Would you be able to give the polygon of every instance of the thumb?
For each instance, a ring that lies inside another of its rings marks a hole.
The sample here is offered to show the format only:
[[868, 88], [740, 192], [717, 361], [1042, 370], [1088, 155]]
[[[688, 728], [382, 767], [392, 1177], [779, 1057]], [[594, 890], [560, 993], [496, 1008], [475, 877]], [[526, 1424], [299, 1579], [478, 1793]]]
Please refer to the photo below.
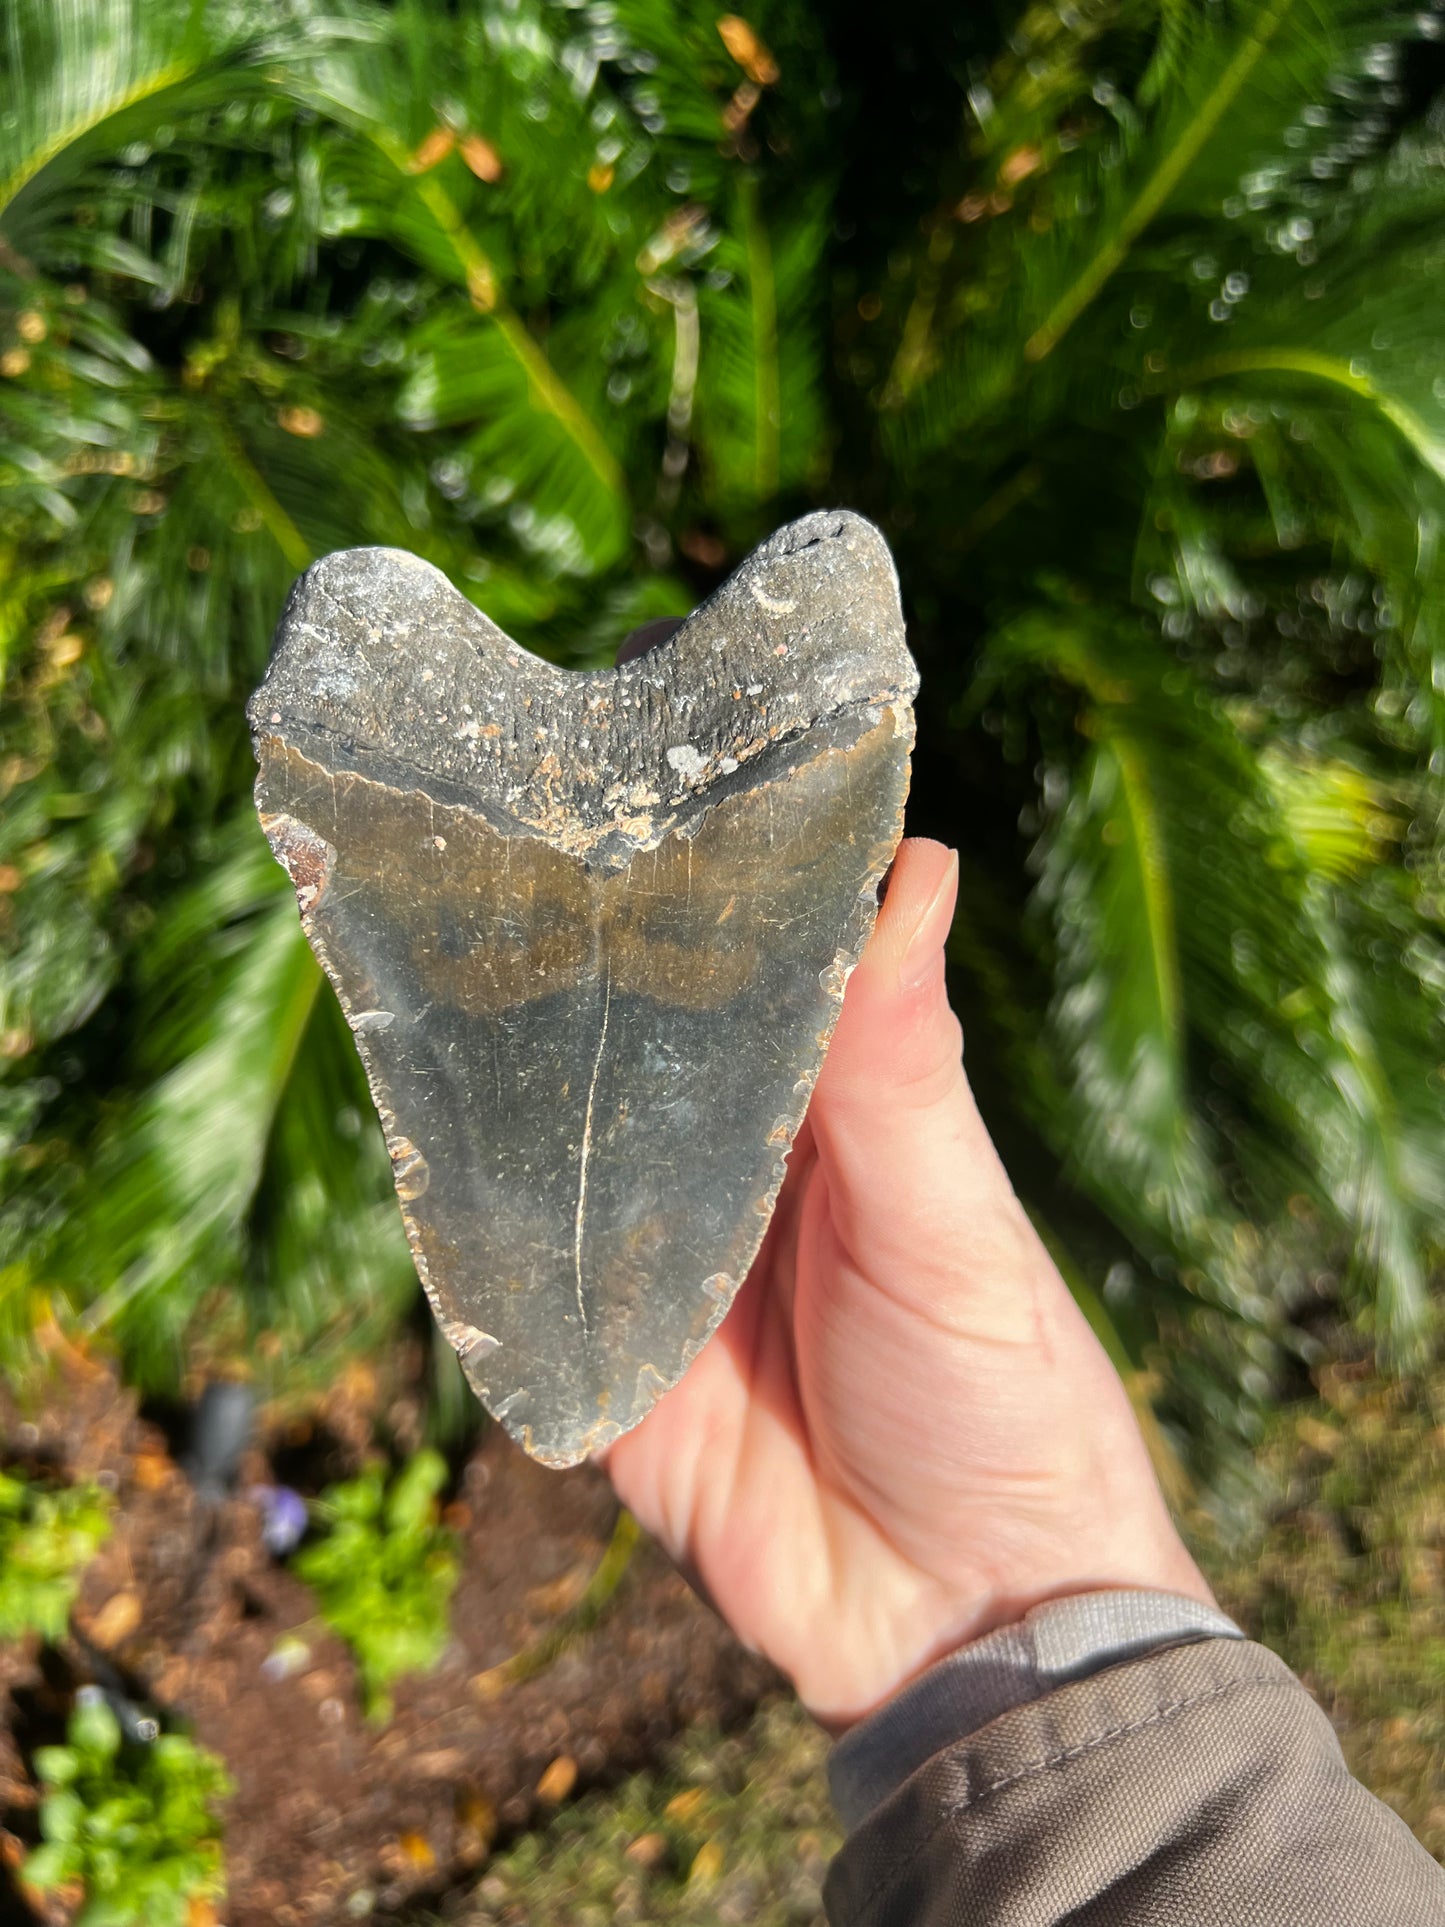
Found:
[[848, 985], [842, 1013], [808, 1115], [827, 1172], [832, 1219], [853, 1250], [888, 1259], [892, 1242], [915, 1274], [928, 1253], [946, 1254], [949, 1262], [1004, 1239], [1015, 1258], [1035, 1241], [974, 1103], [963, 1069], [961, 1030], [947, 1000], [944, 951], [957, 899], [958, 855], [930, 840], [910, 839], [901, 843], [875, 930]]
[[945, 946], [954, 918], [958, 884], [958, 854], [935, 841], [914, 838], [899, 845], [875, 928], [849, 984], [828, 1067], [836, 1084], [868, 1083], [883, 1100], [925, 1109], [961, 1079], [961, 1029], [946, 1000]]

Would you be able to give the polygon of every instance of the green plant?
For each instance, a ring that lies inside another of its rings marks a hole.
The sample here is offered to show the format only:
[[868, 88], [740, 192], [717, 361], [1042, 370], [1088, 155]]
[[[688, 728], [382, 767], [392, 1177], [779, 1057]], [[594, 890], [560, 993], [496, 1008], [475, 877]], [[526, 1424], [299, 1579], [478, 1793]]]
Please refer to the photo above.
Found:
[[[1000, 874], [996, 830], [972, 859], [958, 953], [986, 1001], [1001, 1066], [999, 1092], [1057, 1152], [1069, 1187], [1102, 1208], [1134, 1249], [1117, 1261], [1109, 1298], [1127, 1316], [1147, 1296], [1180, 1350], [1174, 1368], [1215, 1417], [1238, 1423], [1265, 1382], [1250, 1326], [1310, 1346], [1291, 1326], [1329, 1301], [1366, 1321], [1393, 1359], [1420, 1355], [1440, 1253], [1441, 1199], [1427, 1145], [1437, 1131], [1441, 1029], [1441, 574], [1432, 535], [1445, 513], [1445, 391], [1435, 381], [1442, 321], [1429, 293], [1445, 241], [1429, 67], [1408, 57], [1413, 18], [1346, 0], [1319, 7], [1275, 1], [1204, 9], [1097, 3], [1065, 25], [1047, 9], [1025, 9], [1008, 51], [991, 59], [963, 159], [964, 198], [935, 214], [896, 295], [883, 431], [896, 450], [940, 604], [952, 570], [968, 569], [981, 648], [954, 685], [955, 719], [1029, 837], [1028, 898]], [[1209, 1381], [1169, 1299], [1205, 1307], [1192, 1333], [1233, 1351], [1233, 1384]]]
[[0, 1471], [0, 1639], [17, 1638], [34, 1631], [49, 1642], [64, 1634], [81, 1576], [110, 1532], [109, 1501], [103, 1490], [91, 1484], [51, 1487]]
[[762, 0], [725, 36], [703, 0], [293, 2], [266, 25], [218, 0], [16, 0], [0, 48], [8, 115], [0, 133], [0, 1054], [0, 1323], [20, 1333], [53, 1293], [149, 1382], [174, 1382], [185, 1358], [276, 1332], [288, 1371], [326, 1376], [340, 1347], [374, 1343], [416, 1292], [359, 1066], [252, 821], [242, 711], [288, 581], [311, 556], [350, 542], [394, 542], [424, 553], [532, 648], [590, 667], [641, 617], [684, 609], [763, 531], [803, 506], [845, 500], [879, 517], [897, 551], [925, 682], [914, 823], [964, 848], [956, 958], [973, 1071], [1023, 1190], [1140, 1359], [1160, 1360], [1168, 1415], [1205, 1444], [1256, 1427], [1284, 1349], [1309, 1356], [1321, 1314], [1352, 1319], [1398, 1362], [1426, 1343], [1445, 1232], [1444, 1062], [1445, 422], [1439, 277], [1445, 257], [1438, 12], [1344, 0], [1102, 0], [970, 10], [903, 0], [888, 17], [820, 0]]
[[356, 1658], [368, 1717], [379, 1722], [391, 1716], [390, 1684], [403, 1674], [428, 1670], [439, 1659], [449, 1636], [449, 1609], [459, 1570], [456, 1536], [438, 1524], [436, 1496], [446, 1480], [446, 1464], [439, 1454], [427, 1448], [415, 1454], [390, 1480], [382, 1463], [371, 1462], [356, 1479], [329, 1487], [314, 1506], [325, 1535], [298, 1551], [292, 1568], [316, 1593], [322, 1617], [350, 1646]]
[[480, 1927], [524, 1917], [532, 1927], [555, 1927], [625, 1915], [639, 1922], [704, 1927], [734, 1918], [763, 1923], [791, 1922], [822, 1927], [822, 1876], [843, 1838], [824, 1791], [827, 1741], [791, 1698], [766, 1702], [745, 1727], [726, 1733], [692, 1727], [662, 1748], [655, 1763], [613, 1785], [590, 1790], [501, 1848], [488, 1863], [486, 1879], [469, 1898], [467, 1918]]
[[1223, 1543], [1216, 1532], [1197, 1531], [1193, 1547], [1227, 1611], [1298, 1671], [1332, 1717], [1352, 1771], [1403, 1817], [1429, 1852], [1445, 1857], [1445, 1805], [1441, 1799], [1445, 1722], [1445, 1504], [1440, 1477], [1440, 1449], [1445, 1437], [1445, 1369], [1438, 1365], [1405, 1380], [1385, 1380], [1362, 1358], [1321, 1370], [1317, 1397], [1295, 1403], [1272, 1416], [1257, 1454], [1268, 1502], [1262, 1519], [1237, 1542]]
[[124, 1742], [118, 1720], [97, 1689], [85, 1689], [68, 1725], [66, 1744], [37, 1749], [34, 1765], [43, 1787], [39, 1819], [44, 1842], [22, 1863], [23, 1880], [43, 1891], [76, 1881], [85, 1894], [75, 1927], [185, 1927], [193, 1901], [217, 1899], [225, 1892], [219, 1824], [214, 1808], [231, 1790], [220, 1760], [182, 1734], [165, 1734], [143, 1746]]

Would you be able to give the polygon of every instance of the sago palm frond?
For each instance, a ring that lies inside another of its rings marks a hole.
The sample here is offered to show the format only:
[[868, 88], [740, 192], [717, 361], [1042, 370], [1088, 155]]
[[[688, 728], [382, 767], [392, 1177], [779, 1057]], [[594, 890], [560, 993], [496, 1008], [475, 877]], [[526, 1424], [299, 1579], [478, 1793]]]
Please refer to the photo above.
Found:
[[1426, 1334], [1443, 1245], [1445, 905], [1445, 384], [1445, 170], [1429, 45], [1440, 16], [1343, 0], [1104, 0], [983, 15], [904, 7], [886, 30], [806, 0], [769, 0], [743, 15], [670, 0], [295, 3], [268, 13], [201, 0], [18, 0], [0, 54], [12, 114], [0, 136], [0, 793], [0, 1307], [57, 1292], [159, 1378], [207, 1343], [269, 1328], [284, 1357], [377, 1328], [411, 1286], [356, 1060], [249, 821], [242, 710], [288, 582], [313, 554], [361, 541], [422, 552], [516, 635], [568, 662], [603, 662], [630, 622], [686, 607], [756, 535], [799, 505], [849, 500], [879, 516], [897, 550], [925, 675], [917, 824], [963, 845], [964, 908], [955, 939], [974, 1065], [1025, 1190], [1136, 1350], [1163, 1345], [1172, 1411], [1202, 1435], [1247, 1423], [1280, 1342], [1307, 1351], [1341, 1309], [1403, 1360]]
[[[1426, 1330], [1440, 1222], [1428, 1144], [1441, 1126], [1431, 1083], [1445, 1040], [1439, 1016], [1438, 782], [1441, 465], [1445, 444], [1438, 281], [1445, 254], [1445, 192], [1435, 137], [1404, 113], [1402, 46], [1416, 20], [1362, 8], [1269, 4], [1213, 10], [1096, 7], [1072, 35], [1032, 13], [977, 102], [970, 182], [936, 218], [927, 259], [895, 313], [892, 368], [876, 397], [933, 556], [922, 561], [943, 597], [968, 610], [984, 654], [967, 713], [991, 721], [1043, 780], [1024, 813], [1039, 822], [1035, 931], [1054, 986], [1046, 1026], [1051, 1073], [1022, 1051], [1016, 1089], [1073, 1175], [1161, 1274], [1266, 1325], [1340, 1290], [1400, 1357]], [[961, 479], [961, 528], [939, 517], [937, 499]]]

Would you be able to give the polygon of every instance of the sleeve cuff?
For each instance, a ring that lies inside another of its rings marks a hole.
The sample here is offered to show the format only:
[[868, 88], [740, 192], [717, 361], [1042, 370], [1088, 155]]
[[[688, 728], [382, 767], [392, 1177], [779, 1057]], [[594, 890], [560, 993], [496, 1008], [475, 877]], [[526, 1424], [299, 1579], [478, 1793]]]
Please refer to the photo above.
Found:
[[1040, 1698], [1060, 1686], [1158, 1649], [1215, 1638], [1242, 1639], [1240, 1628], [1222, 1613], [1188, 1597], [1162, 1592], [1115, 1589], [1062, 1598], [1034, 1608], [1017, 1624], [996, 1630], [938, 1662], [840, 1740], [829, 1758], [829, 1780], [833, 1803], [846, 1829], [852, 1831], [935, 1753], [983, 1728], [1008, 1710]]

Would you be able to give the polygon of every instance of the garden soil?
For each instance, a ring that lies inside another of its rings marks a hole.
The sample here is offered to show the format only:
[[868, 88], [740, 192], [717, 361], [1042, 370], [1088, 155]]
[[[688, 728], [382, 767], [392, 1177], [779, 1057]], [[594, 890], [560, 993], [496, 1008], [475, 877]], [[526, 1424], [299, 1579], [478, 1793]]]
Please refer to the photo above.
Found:
[[[313, 1596], [263, 1549], [260, 1512], [244, 1495], [250, 1484], [280, 1475], [308, 1490], [353, 1471], [370, 1436], [389, 1427], [404, 1445], [418, 1413], [404, 1396], [379, 1414], [372, 1375], [360, 1367], [317, 1412], [267, 1431], [243, 1468], [237, 1496], [206, 1506], [181, 1469], [164, 1426], [145, 1416], [107, 1368], [61, 1347], [45, 1397], [21, 1411], [0, 1392], [0, 1457], [99, 1480], [116, 1494], [114, 1532], [85, 1579], [73, 1622], [91, 1645], [44, 1652], [0, 1643], [0, 1919], [66, 1921], [69, 1909], [36, 1915], [22, 1897], [15, 1870], [36, 1834], [32, 1750], [60, 1738], [76, 1683], [108, 1664], [134, 1697], [220, 1754], [236, 1786], [227, 1810], [228, 1900], [210, 1917], [234, 1927], [311, 1927], [387, 1913], [472, 1878], [493, 1850], [590, 1785], [607, 1784], [652, 1759], [682, 1727], [736, 1725], [777, 1680], [743, 1651], [654, 1548], [641, 1543], [601, 1621], [568, 1637], [569, 1618], [610, 1543], [618, 1508], [605, 1479], [589, 1466], [558, 1474], [534, 1465], [492, 1427], [460, 1466], [446, 1518], [462, 1538], [463, 1568], [452, 1611], [453, 1639], [434, 1672], [398, 1682], [392, 1719], [368, 1725], [349, 1651], [316, 1621]], [[532, 1676], [499, 1685], [495, 1669], [562, 1633], [560, 1652]]]

